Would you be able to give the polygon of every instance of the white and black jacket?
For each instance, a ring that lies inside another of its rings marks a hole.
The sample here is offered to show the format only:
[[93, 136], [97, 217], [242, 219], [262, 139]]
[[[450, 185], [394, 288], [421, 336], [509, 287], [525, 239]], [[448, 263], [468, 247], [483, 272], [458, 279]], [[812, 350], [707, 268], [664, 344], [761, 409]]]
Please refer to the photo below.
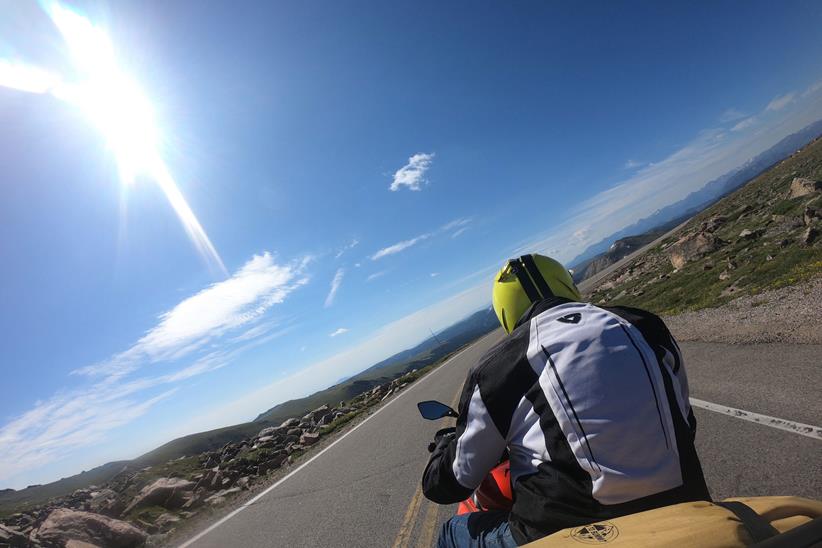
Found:
[[430, 500], [445, 504], [466, 499], [508, 449], [515, 502], [509, 519], [515, 538], [520, 545], [561, 529], [670, 504], [710, 498], [694, 446], [696, 423], [689, 404], [687, 380], [679, 348], [661, 319], [651, 313], [627, 307], [602, 307], [556, 298], [534, 304], [511, 334], [487, 353], [469, 375], [461, 396], [455, 439], [436, 448], [423, 475], [423, 491]]

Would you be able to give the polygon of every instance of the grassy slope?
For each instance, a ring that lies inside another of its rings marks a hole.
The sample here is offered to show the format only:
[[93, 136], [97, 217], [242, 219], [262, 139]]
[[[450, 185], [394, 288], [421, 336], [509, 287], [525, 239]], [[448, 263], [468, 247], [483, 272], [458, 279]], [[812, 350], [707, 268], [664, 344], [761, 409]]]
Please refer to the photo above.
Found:
[[[799, 243], [799, 237], [806, 227], [783, 228], [792, 219], [801, 219], [804, 208], [812, 200], [815, 207], [822, 207], [822, 198], [809, 196], [787, 200], [789, 187], [794, 177], [822, 179], [822, 138], [783, 161], [693, 218], [681, 231], [602, 281], [591, 296], [591, 301], [642, 307], [664, 315], [720, 305], [743, 294], [754, 294], [767, 289], [789, 285], [822, 273], [822, 249], [819, 242], [808, 248]], [[702, 222], [718, 215], [726, 217], [728, 221], [714, 234], [727, 243], [714, 252], [685, 266], [676, 273], [668, 257], [667, 247], [683, 235], [695, 232]], [[761, 236], [752, 240], [740, 238], [739, 233], [745, 229], [764, 231]], [[726, 270], [730, 277], [722, 281], [719, 274]], [[728, 269], [729, 261], [735, 265], [735, 269]]]

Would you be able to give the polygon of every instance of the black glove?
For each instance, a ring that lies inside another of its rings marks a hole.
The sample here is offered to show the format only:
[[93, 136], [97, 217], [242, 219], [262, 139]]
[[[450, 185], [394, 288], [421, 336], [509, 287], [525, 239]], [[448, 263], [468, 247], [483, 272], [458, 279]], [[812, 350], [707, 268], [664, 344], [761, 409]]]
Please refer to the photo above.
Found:
[[456, 427], [449, 427], [437, 431], [435, 435], [434, 441], [429, 443], [428, 450], [431, 453], [438, 449], [444, 449], [456, 436]]

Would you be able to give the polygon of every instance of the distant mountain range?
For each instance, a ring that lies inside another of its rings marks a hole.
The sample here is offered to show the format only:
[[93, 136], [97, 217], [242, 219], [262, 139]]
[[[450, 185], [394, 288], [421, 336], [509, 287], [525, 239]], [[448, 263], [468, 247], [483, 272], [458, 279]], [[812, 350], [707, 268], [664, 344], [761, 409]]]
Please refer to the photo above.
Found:
[[768, 149], [746, 162], [741, 166], [707, 183], [698, 190], [691, 193], [681, 200], [657, 211], [652, 214], [590, 246], [568, 263], [576, 273], [582, 270], [597, 256], [607, 253], [612, 244], [622, 238], [639, 235], [658, 230], [665, 226], [676, 227], [671, 222], [679, 219], [683, 221], [708, 207], [723, 197], [729, 194], [812, 141], [822, 135], [822, 119], [786, 137]]
[[22, 490], [0, 489], [0, 513], [19, 504], [44, 502], [50, 498], [67, 494], [77, 489], [104, 483], [123, 471], [135, 470], [169, 461], [185, 455], [193, 455], [221, 447], [225, 444], [253, 436], [266, 426], [278, 425], [288, 418], [299, 417], [324, 404], [336, 405], [341, 401], [350, 399], [379, 385], [401, 376], [405, 373], [434, 363], [463, 346], [499, 327], [498, 321], [492, 309], [487, 308], [472, 314], [412, 348], [405, 350], [369, 367], [355, 376], [310, 396], [282, 403], [262, 413], [253, 421], [189, 435], [173, 440], [135, 459], [111, 462], [73, 476], [43, 485], [30, 486]]

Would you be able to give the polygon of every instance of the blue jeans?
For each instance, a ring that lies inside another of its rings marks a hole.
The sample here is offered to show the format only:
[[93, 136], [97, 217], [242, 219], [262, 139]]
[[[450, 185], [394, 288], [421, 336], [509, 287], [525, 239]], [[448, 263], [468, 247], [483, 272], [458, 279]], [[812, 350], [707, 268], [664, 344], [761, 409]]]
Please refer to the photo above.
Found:
[[458, 515], [448, 520], [443, 526], [437, 544], [438, 548], [514, 548], [518, 546], [513, 538], [508, 521], [508, 513], [499, 511], [489, 511]]

